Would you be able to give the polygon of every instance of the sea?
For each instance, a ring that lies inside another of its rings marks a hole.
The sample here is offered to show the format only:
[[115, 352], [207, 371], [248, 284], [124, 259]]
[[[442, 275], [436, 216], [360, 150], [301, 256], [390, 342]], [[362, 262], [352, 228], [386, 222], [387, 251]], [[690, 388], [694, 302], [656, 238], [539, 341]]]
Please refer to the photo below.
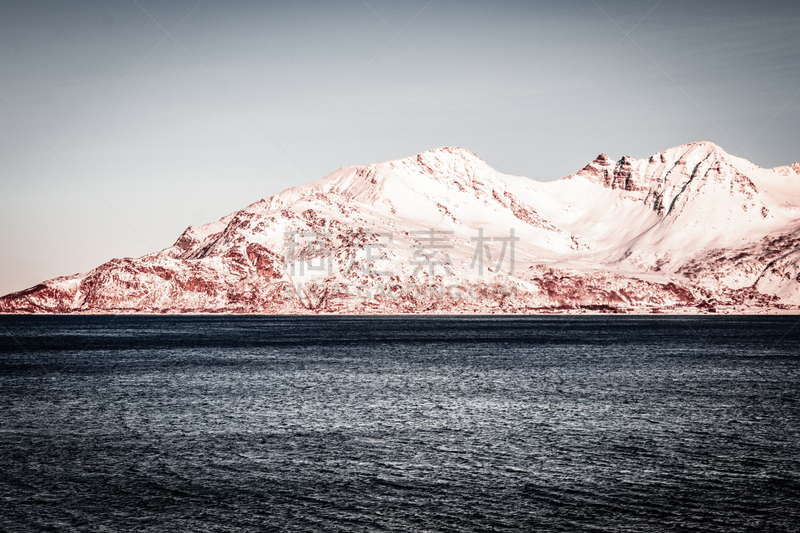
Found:
[[218, 532], [259, 531], [338, 532], [667, 531], [800, 531], [800, 316], [512, 316], [295, 317], [223, 316], [0, 316], [0, 531], [155, 531]]

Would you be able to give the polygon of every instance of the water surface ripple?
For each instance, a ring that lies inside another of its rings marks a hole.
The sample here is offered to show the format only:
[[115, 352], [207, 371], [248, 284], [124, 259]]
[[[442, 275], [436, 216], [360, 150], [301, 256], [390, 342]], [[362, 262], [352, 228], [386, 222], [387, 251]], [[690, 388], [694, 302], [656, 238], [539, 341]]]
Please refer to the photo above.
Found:
[[797, 531], [800, 523], [800, 326], [796, 317], [341, 317], [0, 317], [0, 531], [688, 531]]

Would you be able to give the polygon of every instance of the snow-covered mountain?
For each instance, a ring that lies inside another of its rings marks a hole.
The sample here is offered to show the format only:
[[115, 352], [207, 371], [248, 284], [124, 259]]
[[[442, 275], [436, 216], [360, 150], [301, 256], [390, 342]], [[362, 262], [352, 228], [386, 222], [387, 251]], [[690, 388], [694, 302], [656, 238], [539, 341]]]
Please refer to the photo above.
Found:
[[343, 168], [320, 180], [259, 201], [214, 223], [189, 227], [170, 248], [138, 258], [115, 259], [87, 273], [53, 279], [29, 289], [0, 298], [0, 312], [210, 312], [285, 313], [528, 312], [577, 309], [674, 310], [731, 306], [755, 310], [768, 307], [797, 310], [800, 304], [800, 165], [765, 169], [728, 154], [710, 141], [670, 148], [647, 159], [624, 157], [617, 162], [602, 154], [576, 174], [548, 183], [498, 173], [473, 153], [461, 148], [438, 148], [409, 158], [372, 165]]

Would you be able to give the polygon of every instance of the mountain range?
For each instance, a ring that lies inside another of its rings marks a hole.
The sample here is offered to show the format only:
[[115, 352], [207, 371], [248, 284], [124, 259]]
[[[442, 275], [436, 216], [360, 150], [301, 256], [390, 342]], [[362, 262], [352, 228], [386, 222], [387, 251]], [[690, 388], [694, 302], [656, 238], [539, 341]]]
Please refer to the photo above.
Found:
[[317, 181], [286, 190], [208, 224], [188, 227], [170, 248], [137, 258], [114, 259], [86, 273], [56, 278], [0, 298], [1, 313], [353, 313], [357, 314], [597, 312], [798, 311], [800, 300], [800, 163], [768, 170], [729, 154], [710, 141], [673, 147], [642, 160], [626, 156], [616, 161], [602, 154], [579, 171], [560, 180], [544, 182], [499, 173], [473, 153], [462, 148], [444, 147], [395, 161], [342, 168]]

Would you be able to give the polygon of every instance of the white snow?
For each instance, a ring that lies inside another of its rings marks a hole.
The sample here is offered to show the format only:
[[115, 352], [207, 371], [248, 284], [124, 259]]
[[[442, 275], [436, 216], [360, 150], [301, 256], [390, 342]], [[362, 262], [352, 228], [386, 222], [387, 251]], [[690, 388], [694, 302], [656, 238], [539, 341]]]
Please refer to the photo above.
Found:
[[[800, 231], [800, 164], [767, 170], [729, 154], [711, 142], [700, 142], [668, 149], [644, 160], [626, 157], [616, 162], [602, 155], [574, 175], [548, 184], [498, 173], [468, 149], [445, 147], [400, 160], [365, 166], [344, 167], [317, 181], [259, 201], [216, 222], [189, 227], [172, 248], [134, 260], [112, 261], [77, 279], [58, 278], [45, 283], [48, 290], [0, 298], [0, 311], [77, 310], [296, 312], [316, 311], [343, 312], [457, 312], [524, 311], [532, 308], [611, 304], [618, 308], [680, 307], [703, 302], [796, 307], [800, 304], [798, 284]], [[373, 296], [390, 285], [454, 286], [465, 292], [491, 286], [514, 287], [516, 299], [500, 298], [455, 302], [441, 298], [348, 298], [313, 294], [314, 283], [343, 287], [353, 295], [360, 286]], [[509, 240], [514, 231], [514, 269], [511, 273]], [[483, 252], [484, 271], [479, 273], [476, 252]], [[427, 253], [435, 264], [419, 265]], [[505, 241], [504, 264], [497, 265]], [[286, 291], [302, 299], [284, 299]], [[446, 246], [435, 250], [425, 242]], [[485, 238], [476, 249], [481, 230]], [[447, 268], [437, 261], [450, 260]]]

